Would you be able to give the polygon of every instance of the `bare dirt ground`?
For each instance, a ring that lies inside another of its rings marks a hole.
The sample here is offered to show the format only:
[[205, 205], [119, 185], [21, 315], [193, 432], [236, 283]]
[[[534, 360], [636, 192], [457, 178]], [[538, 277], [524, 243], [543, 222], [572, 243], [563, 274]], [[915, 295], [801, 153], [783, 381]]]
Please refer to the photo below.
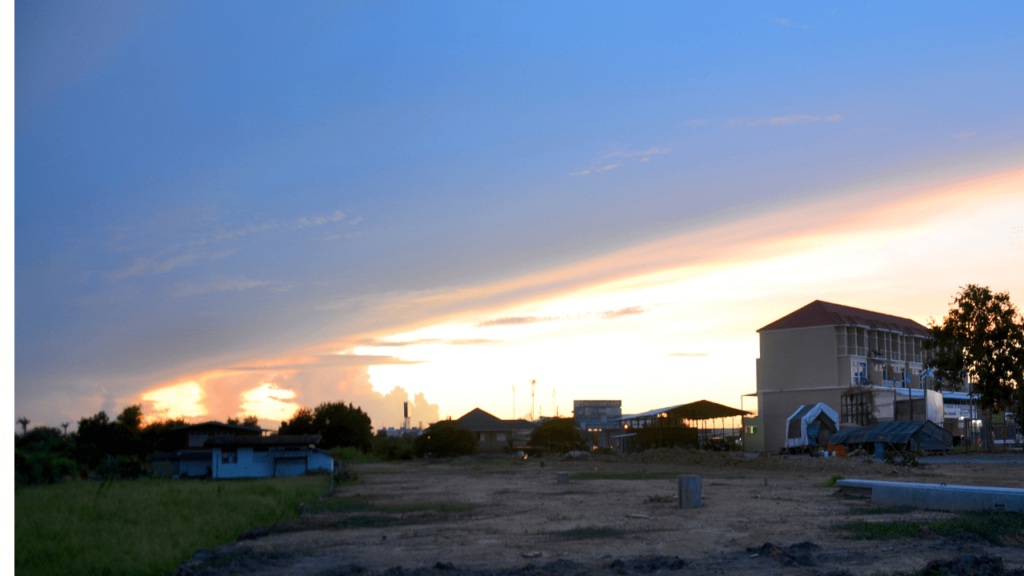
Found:
[[[1003, 458], [999, 463], [951, 458], [913, 468], [856, 459], [827, 459], [661, 450], [638, 455], [566, 462], [553, 458], [523, 461], [468, 459], [445, 462], [419, 461], [352, 465], [359, 481], [338, 488], [328, 501], [309, 505], [336, 510], [303, 513], [298, 519], [254, 532], [238, 542], [198, 555], [182, 566], [180, 574], [351, 574], [389, 571], [393, 574], [487, 573], [514, 574], [619, 574], [663, 572], [677, 574], [888, 574], [919, 571], [931, 561], [969, 557], [1002, 557], [1004, 574], [1024, 570], [1024, 533], [1004, 538], [1002, 547], [971, 536], [943, 537], [928, 534], [895, 540], [857, 540], [835, 526], [844, 522], [953, 518], [953, 513], [913, 511], [866, 515], [857, 512], [871, 506], [870, 501], [841, 496], [835, 488], [819, 486], [835, 474], [853, 478], [1024, 488], [1024, 466], [1019, 458]], [[697, 474], [702, 477], [703, 508], [678, 509], [676, 475]], [[570, 472], [569, 484], [557, 484], [557, 472]]]

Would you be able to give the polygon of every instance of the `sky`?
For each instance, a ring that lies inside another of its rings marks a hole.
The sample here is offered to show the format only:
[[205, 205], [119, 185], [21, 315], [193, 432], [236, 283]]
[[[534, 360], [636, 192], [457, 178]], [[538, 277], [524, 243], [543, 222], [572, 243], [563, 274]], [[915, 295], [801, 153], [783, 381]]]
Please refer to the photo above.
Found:
[[617, 399], [627, 414], [706, 398], [733, 406], [755, 389], [756, 329], [818, 298], [927, 322], [941, 319], [958, 288], [974, 282], [1024, 302], [1024, 37], [1024, 5], [1014, 2], [865, 3], [628, 3], [70, 2], [15, 2], [14, 105], [14, 341], [15, 415], [49, 427], [140, 402], [148, 419], [183, 417], [195, 422], [255, 413], [270, 430], [300, 407], [342, 401], [364, 408], [376, 428], [401, 425], [405, 401], [414, 426], [481, 408], [502, 418], [571, 415], [573, 399]]

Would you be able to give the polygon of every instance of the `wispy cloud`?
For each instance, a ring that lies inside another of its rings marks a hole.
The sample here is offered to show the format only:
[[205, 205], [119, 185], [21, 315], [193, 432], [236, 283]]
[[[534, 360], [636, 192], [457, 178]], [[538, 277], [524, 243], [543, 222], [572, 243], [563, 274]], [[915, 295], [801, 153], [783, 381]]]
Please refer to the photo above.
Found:
[[809, 123], [813, 123], [825, 121], [834, 123], [843, 120], [842, 115], [837, 114], [828, 116], [794, 115], [755, 119], [748, 118], [738, 119], [730, 119], [729, 124], [734, 125], [757, 126], [763, 125], [776, 126], [780, 126]]
[[266, 286], [270, 284], [270, 281], [252, 280], [242, 277], [237, 279], [222, 280], [205, 284], [200, 284], [184, 283], [180, 285], [173, 291], [172, 296], [177, 298], [201, 295], [208, 293], [234, 292], [247, 290]]
[[109, 275], [111, 280], [119, 280], [130, 277], [167, 273], [175, 269], [189, 264], [201, 258], [201, 255], [195, 254], [186, 254], [161, 260], [156, 257], [140, 258], [136, 258], [130, 266], [115, 272]]
[[338, 222], [344, 219], [347, 216], [339, 210], [328, 216], [304, 216], [295, 220], [294, 225], [297, 229], [302, 229], [315, 227], [330, 223]]
[[509, 326], [554, 321], [566, 321], [592, 319], [610, 319], [633, 315], [642, 314], [649, 311], [647, 307], [635, 306], [615, 310], [556, 316], [525, 316], [505, 317], [479, 322], [474, 326], [478, 327]]
[[491, 344], [499, 342], [498, 340], [474, 338], [475, 339], [420, 339], [404, 341], [396, 341], [382, 340], [374, 338], [364, 338], [358, 342], [360, 345], [370, 347], [400, 347], [437, 344], [462, 346]]
[[774, 24], [786, 27], [797, 29], [810, 29], [814, 28], [819, 24], [805, 25], [797, 24], [787, 19], [781, 18], [773, 18], [769, 20]]
[[281, 364], [249, 365], [234, 366], [224, 369], [228, 371], [246, 371], [271, 372], [301, 370], [317, 367], [340, 366], [367, 366], [390, 365], [409, 365], [425, 363], [425, 361], [406, 360], [395, 356], [385, 355], [330, 354], [312, 357], [309, 361], [304, 362]]
[[[606, 154], [597, 159], [591, 167], [577, 171], [568, 173], [571, 176], [583, 176], [602, 172], [615, 169], [624, 166], [626, 161], [630, 159], [640, 157], [639, 162], [649, 162], [652, 155], [667, 154], [673, 150], [669, 148], [651, 147], [643, 150], [620, 150]], [[607, 162], [612, 159], [620, 159], [616, 161]]]

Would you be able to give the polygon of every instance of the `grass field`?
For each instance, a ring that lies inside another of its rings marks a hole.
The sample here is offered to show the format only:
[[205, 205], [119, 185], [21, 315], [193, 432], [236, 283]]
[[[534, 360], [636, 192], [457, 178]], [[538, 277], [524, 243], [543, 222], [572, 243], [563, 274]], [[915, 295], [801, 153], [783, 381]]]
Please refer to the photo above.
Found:
[[148, 480], [101, 482], [66, 482], [56, 485], [15, 488], [15, 572], [20, 575], [76, 574], [142, 575], [174, 574], [178, 565], [200, 548], [211, 548], [233, 541], [246, 530], [296, 517], [299, 503], [313, 503], [330, 488], [328, 476], [222, 481]]

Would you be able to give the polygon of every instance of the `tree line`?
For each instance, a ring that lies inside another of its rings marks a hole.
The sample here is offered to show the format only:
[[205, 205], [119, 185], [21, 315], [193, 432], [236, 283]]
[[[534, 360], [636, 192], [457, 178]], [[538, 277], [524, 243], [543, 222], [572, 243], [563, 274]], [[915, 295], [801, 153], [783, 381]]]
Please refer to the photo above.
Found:
[[[127, 407], [112, 420], [104, 411], [79, 419], [77, 431], [68, 433], [69, 423], [64, 423], [58, 428], [41, 426], [29, 429], [30, 420], [23, 417], [17, 420], [22, 430], [15, 437], [15, 473], [17, 482], [23, 484], [54, 483], [66, 477], [89, 476], [133, 478], [145, 475], [147, 456], [182, 449], [183, 434], [171, 432], [176, 428], [190, 424], [182, 418], [157, 420], [144, 424], [142, 406], [137, 404]], [[372, 431], [371, 419], [360, 408], [339, 402], [322, 404], [313, 410], [302, 408], [289, 420], [281, 423], [277, 434], [319, 434], [323, 437], [318, 447], [325, 449], [352, 447], [365, 452], [371, 449]], [[258, 418], [253, 415], [227, 419], [227, 424], [258, 428]]]

